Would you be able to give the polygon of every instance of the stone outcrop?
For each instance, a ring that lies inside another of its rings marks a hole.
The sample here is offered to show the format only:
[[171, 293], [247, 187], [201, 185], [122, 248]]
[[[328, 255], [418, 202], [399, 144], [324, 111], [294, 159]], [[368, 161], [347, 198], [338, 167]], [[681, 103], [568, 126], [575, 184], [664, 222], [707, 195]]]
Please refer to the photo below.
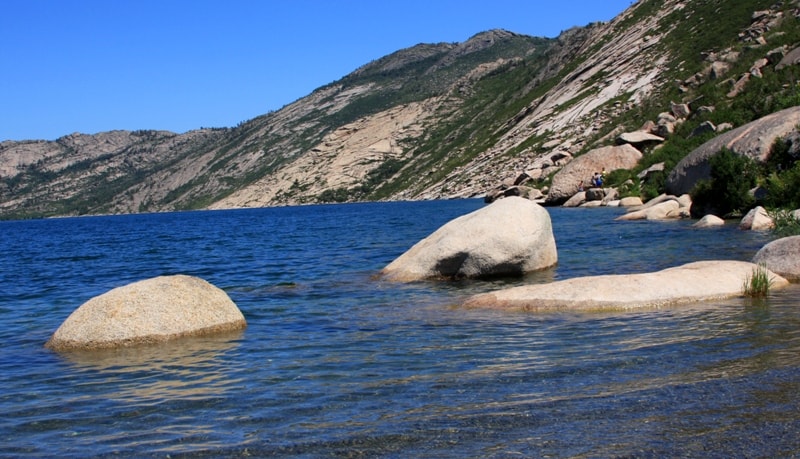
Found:
[[555, 174], [546, 200], [547, 204], [561, 204], [578, 192], [581, 184], [588, 184], [594, 173], [604, 171], [609, 172], [619, 169], [633, 169], [642, 157], [642, 153], [630, 144], [602, 147], [591, 151], [574, 159]]
[[653, 133], [663, 138], [667, 138], [671, 136], [674, 132], [678, 121], [672, 114], [668, 113], [662, 113], [658, 116], [655, 127], [652, 130]]
[[763, 207], [757, 206], [749, 211], [742, 219], [740, 223], [739, 228], [744, 230], [765, 231], [773, 228], [775, 224], [772, 218]]
[[775, 140], [789, 135], [800, 122], [800, 107], [793, 107], [766, 116], [735, 129], [726, 132], [705, 143], [690, 153], [680, 161], [670, 173], [667, 179], [666, 188], [668, 193], [676, 195], [689, 193], [699, 180], [708, 179], [710, 175], [710, 158], [718, 153], [723, 149], [728, 149], [738, 154], [748, 156], [758, 161], [765, 161]]
[[800, 64], [800, 47], [793, 49], [786, 54], [782, 58], [776, 66], [776, 70], [781, 70], [786, 67]]
[[646, 169], [640, 172], [637, 176], [640, 180], [646, 180], [654, 174], [659, 173], [663, 173], [665, 168], [665, 162], [661, 162], [652, 165]]
[[771, 242], [767, 244], [758, 251], [753, 259], [753, 263], [764, 264], [768, 269], [785, 278], [793, 282], [800, 282], [800, 236], [792, 236], [779, 239]]
[[717, 131], [717, 127], [710, 121], [704, 121], [697, 127], [691, 132], [690, 137], [700, 136]]
[[244, 316], [224, 291], [199, 278], [181, 275], [152, 278], [116, 288], [91, 299], [82, 305], [69, 316], [46, 343], [46, 347], [56, 350], [90, 349], [109, 348], [161, 342], [181, 337], [202, 335], [243, 329], [247, 326]]
[[645, 131], [635, 131], [621, 134], [616, 139], [617, 144], [623, 144], [628, 143], [638, 148], [645, 145], [656, 144], [664, 142], [664, 138]]
[[[742, 295], [744, 282], [758, 268], [756, 264], [739, 261], [701, 261], [650, 273], [623, 275], [610, 275], [583, 277], [543, 284], [526, 285], [473, 296], [465, 301], [464, 306], [470, 308], [484, 308], [538, 312], [557, 311], [606, 311], [654, 308], [733, 297]], [[769, 276], [773, 281], [772, 288], [779, 288], [788, 284], [788, 280], [770, 271]]]
[[407, 282], [426, 279], [447, 278], [473, 278], [502, 275], [516, 275], [549, 267], [557, 263], [557, 252], [549, 214], [544, 208], [529, 200], [517, 197], [508, 197], [468, 214], [452, 220], [415, 245], [384, 268], [381, 273], [389, 280]]

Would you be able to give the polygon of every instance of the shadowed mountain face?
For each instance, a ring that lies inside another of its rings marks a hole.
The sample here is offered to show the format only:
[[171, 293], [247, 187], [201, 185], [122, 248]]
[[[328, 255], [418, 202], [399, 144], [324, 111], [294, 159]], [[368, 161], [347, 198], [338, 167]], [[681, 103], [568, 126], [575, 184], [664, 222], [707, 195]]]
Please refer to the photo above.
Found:
[[[732, 98], [722, 97], [755, 60], [778, 46], [788, 51], [799, 44], [794, 2], [747, 0], [732, 6], [722, 1], [641, 0], [610, 22], [566, 30], [556, 39], [530, 37], [498, 29], [480, 33], [462, 43], [420, 44], [380, 58], [286, 106], [233, 127], [195, 130], [182, 134], [159, 131], [112, 131], [93, 135], [71, 134], [53, 141], [5, 141], [0, 144], [0, 218], [9, 218], [264, 206], [324, 202], [468, 197], [480, 195], [501, 182], [554, 155], [578, 155], [595, 147], [613, 144], [617, 133], [634, 130], [674, 102], [721, 105], [735, 112], [737, 101], [756, 96], [746, 87]], [[759, 115], [737, 112], [742, 119]], [[784, 108], [777, 103], [761, 111]]]

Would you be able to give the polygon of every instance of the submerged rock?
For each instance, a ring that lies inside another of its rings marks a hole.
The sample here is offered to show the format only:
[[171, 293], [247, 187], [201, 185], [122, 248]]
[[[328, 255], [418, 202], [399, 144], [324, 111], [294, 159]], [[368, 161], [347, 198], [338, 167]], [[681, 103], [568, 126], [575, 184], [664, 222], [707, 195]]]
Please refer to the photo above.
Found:
[[725, 222], [723, 219], [712, 214], [708, 214], [703, 217], [695, 223], [694, 222], [693, 227], [702, 228], [706, 228], [724, 226]]
[[516, 275], [549, 267], [557, 263], [557, 252], [549, 214], [543, 207], [529, 200], [517, 197], [508, 197], [471, 213], [452, 220], [415, 245], [384, 268], [381, 273], [389, 280], [406, 282], [434, 278], [473, 278], [500, 275]]
[[247, 326], [244, 316], [224, 291], [199, 278], [182, 275], [173, 275], [148, 279], [117, 288], [89, 300], [73, 312], [56, 331], [48, 341], [46, 347], [57, 350], [109, 348], [160, 342], [184, 336], [195, 336], [243, 329]]
[[[474, 296], [467, 299], [463, 306], [471, 308], [484, 308], [538, 312], [575, 310], [588, 311], [628, 310], [642, 308], [652, 308], [733, 297], [742, 295], [745, 281], [759, 265], [740, 261], [701, 261], [650, 273], [623, 275], [610, 275], [583, 277], [543, 284], [529, 285], [506, 289]], [[777, 274], [769, 272], [773, 288], [779, 288], [788, 284], [787, 280]]]

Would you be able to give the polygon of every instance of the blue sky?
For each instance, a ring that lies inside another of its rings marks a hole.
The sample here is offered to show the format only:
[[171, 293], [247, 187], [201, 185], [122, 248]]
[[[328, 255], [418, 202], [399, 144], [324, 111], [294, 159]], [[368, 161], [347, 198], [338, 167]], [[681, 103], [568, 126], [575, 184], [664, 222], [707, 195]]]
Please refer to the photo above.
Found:
[[0, 140], [54, 139], [73, 132], [94, 133], [116, 129], [162, 129], [180, 133], [202, 127], [229, 127], [286, 105], [378, 58], [418, 43], [462, 42], [478, 32], [500, 28], [527, 35], [555, 37], [563, 30], [597, 21], [608, 21], [632, 5], [632, 0], [562, 0], [557, 2], [533, 0], [411, 0], [379, 2], [360, 0], [219, 0], [3, 0], [0, 21]]

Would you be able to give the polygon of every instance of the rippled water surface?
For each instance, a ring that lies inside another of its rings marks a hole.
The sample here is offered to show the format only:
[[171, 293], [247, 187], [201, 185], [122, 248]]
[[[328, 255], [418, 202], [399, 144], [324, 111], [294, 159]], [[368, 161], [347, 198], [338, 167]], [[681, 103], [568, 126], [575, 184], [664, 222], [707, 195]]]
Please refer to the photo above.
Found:
[[[740, 231], [733, 225], [711, 230], [692, 229], [689, 222], [614, 222], [618, 209], [550, 209], [559, 252], [558, 267], [522, 278], [467, 282], [392, 284], [373, 277], [383, 266], [445, 222], [484, 205], [479, 200], [387, 203], [0, 222], [0, 456], [155, 456], [536, 457], [679, 456], [702, 457], [782, 457], [800, 455], [800, 287], [776, 291], [765, 301], [738, 299], [658, 310], [608, 314], [529, 314], [459, 309], [458, 303], [465, 295], [528, 282], [543, 282], [586, 275], [651, 271], [703, 259], [750, 259], [770, 235]], [[249, 325], [242, 333], [177, 341], [161, 346], [99, 352], [58, 354], [42, 348], [45, 341], [73, 310], [92, 297], [136, 280], [178, 272], [199, 276], [224, 289], [244, 313]]]

